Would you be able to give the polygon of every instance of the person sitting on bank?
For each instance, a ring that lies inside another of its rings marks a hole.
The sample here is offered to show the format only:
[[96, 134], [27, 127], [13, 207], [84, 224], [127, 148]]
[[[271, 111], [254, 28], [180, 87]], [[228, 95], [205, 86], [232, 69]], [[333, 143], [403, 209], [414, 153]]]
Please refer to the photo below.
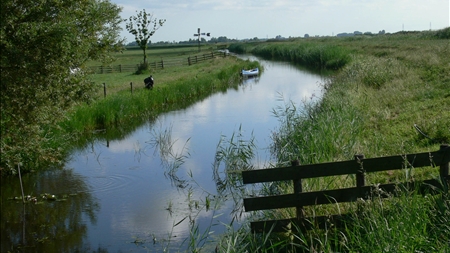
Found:
[[154, 80], [151, 74], [150, 76], [144, 79], [145, 88], [150, 89], [152, 89], [154, 84]]

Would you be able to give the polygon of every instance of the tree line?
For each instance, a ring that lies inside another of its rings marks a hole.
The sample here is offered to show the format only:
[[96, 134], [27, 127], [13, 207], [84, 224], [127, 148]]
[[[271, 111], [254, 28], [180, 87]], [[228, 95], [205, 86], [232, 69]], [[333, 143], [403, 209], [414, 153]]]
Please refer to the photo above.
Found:
[[[169, 42], [171, 41], [161, 41], [155, 42], [149, 41], [147, 45], [147, 46], [156, 45], [178, 44], [197, 44], [199, 40], [195, 39], [190, 39], [188, 40], [175, 42], [175, 41]], [[225, 36], [221, 36], [217, 37], [213, 37], [207, 41], [204, 37], [200, 39], [202, 44], [209, 43], [220, 43], [235, 42], [239, 40], [235, 39], [231, 39]], [[135, 41], [126, 44], [126, 46], [139, 46], [139, 44]]]

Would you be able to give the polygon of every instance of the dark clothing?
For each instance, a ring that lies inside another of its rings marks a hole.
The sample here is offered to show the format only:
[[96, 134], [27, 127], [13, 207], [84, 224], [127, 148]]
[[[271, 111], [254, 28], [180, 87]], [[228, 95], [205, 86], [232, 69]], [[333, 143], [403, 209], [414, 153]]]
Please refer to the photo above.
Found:
[[144, 79], [145, 88], [150, 89], [152, 89], [154, 84], [154, 81], [152, 76], [149, 77]]

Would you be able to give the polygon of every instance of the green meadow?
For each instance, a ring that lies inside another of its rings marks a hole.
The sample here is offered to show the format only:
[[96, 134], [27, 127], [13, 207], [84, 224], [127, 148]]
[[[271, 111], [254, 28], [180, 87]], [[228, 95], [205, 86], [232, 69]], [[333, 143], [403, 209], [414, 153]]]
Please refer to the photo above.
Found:
[[[67, 116], [67, 120], [60, 123], [64, 133], [72, 133], [81, 145], [86, 141], [86, 137], [91, 136], [93, 131], [101, 131], [107, 128], [110, 134], [109, 138], [114, 138], [114, 135], [122, 135], [148, 120], [150, 120], [161, 113], [184, 108], [216, 92], [223, 92], [230, 88], [236, 88], [239, 84], [240, 70], [244, 68], [252, 68], [260, 65], [256, 62], [243, 61], [233, 57], [224, 57], [220, 56], [191, 65], [173, 66], [158, 69], [150, 68], [142, 74], [138, 74], [131, 72], [117, 72], [105, 74], [90, 74], [90, 78], [97, 87], [97, 98], [91, 103], [81, 104], [73, 108]], [[199, 53], [197, 47], [174, 46], [166, 47], [151, 48], [147, 52], [148, 62], [162, 59], [167, 60], [184, 58], [209, 53], [214, 49], [205, 47]], [[118, 52], [115, 56], [117, 60], [109, 65], [137, 63], [143, 59], [143, 50], [131, 49], [123, 52]], [[155, 81], [154, 88], [150, 90], [144, 88], [144, 78], [152, 75]], [[89, 66], [95, 66], [100, 63], [93, 62]]]
[[[398, 33], [382, 36], [360, 36], [345, 38], [315, 38], [230, 45], [230, 51], [250, 53], [270, 59], [290, 61], [315, 70], [333, 70], [331, 78], [323, 86], [324, 94], [320, 103], [304, 103], [305, 110], [298, 111], [299, 106], [293, 102], [287, 103], [284, 107], [274, 108], [274, 113], [280, 122], [279, 130], [273, 135], [271, 150], [279, 167], [297, 158], [303, 164], [351, 160], [355, 154], [364, 154], [366, 158], [439, 150], [440, 144], [450, 143], [450, 27], [439, 31]], [[310, 231], [296, 234], [282, 233], [251, 234], [247, 223], [239, 230], [230, 229], [229, 233], [223, 237], [220, 246], [223, 252], [450, 252], [450, 195], [448, 189], [437, 195], [417, 195], [407, 191], [399, 191], [398, 196], [385, 199], [377, 198], [359, 203], [357, 208], [350, 204], [332, 204], [305, 209], [309, 216], [343, 213], [352, 214], [352, 220], [342, 229], [331, 228], [323, 230], [317, 228]], [[431, 167], [420, 172], [406, 163], [404, 171], [376, 173], [368, 177], [366, 184], [372, 184], [426, 179], [439, 177], [438, 168]], [[355, 184], [353, 176], [302, 180], [303, 191], [343, 188]], [[295, 209], [255, 212], [253, 219], [271, 220], [295, 217]], [[293, 185], [284, 182], [277, 184], [264, 184], [259, 195], [268, 195], [293, 192]]]

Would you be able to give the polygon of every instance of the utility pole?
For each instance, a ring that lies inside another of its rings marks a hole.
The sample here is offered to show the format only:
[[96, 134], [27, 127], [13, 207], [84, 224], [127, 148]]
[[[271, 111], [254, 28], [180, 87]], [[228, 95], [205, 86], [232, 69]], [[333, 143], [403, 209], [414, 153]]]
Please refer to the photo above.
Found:
[[195, 37], [198, 37], [198, 49], [199, 53], [201, 51], [200, 44], [201, 39], [201, 35], [205, 35], [209, 37], [210, 35], [210, 33], [202, 33], [200, 32], [200, 28], [198, 28], [198, 30], [197, 34], [194, 34]]

